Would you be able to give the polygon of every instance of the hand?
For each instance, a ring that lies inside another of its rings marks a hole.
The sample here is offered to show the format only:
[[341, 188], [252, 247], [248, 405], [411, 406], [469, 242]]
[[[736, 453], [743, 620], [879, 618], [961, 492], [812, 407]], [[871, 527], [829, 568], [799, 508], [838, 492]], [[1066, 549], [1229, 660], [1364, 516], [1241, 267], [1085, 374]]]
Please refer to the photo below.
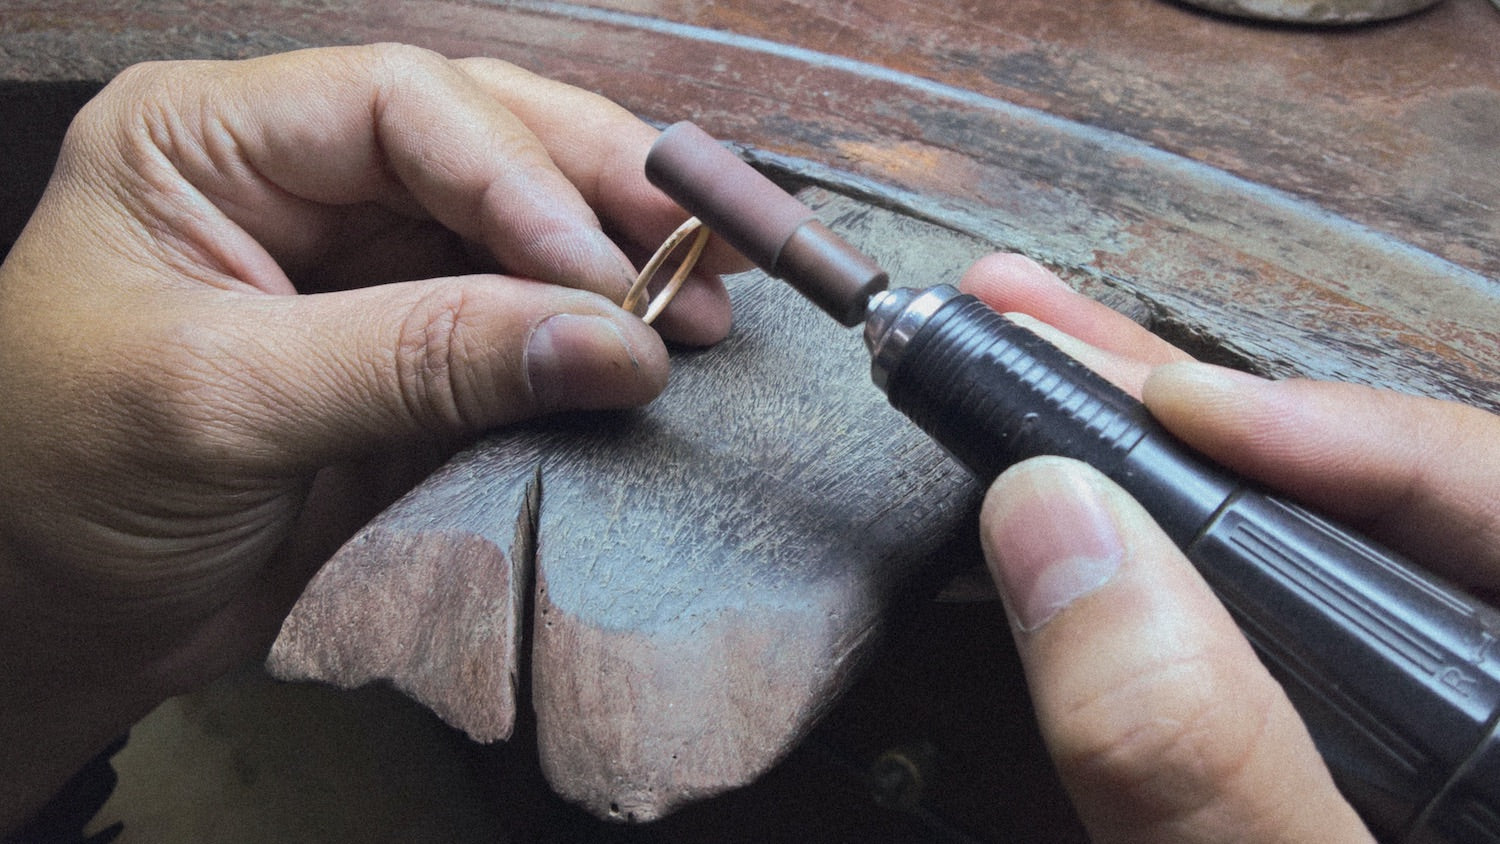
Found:
[[[150, 64], [127, 70], [86, 107], [71, 128], [49, 191], [0, 271], [0, 733], [0, 831], [9, 826], [76, 765], [161, 699], [204, 682], [267, 647], [307, 578], [355, 529], [417, 478], [411, 473], [478, 431], [553, 410], [634, 406], [655, 397], [667, 380], [667, 353], [657, 333], [615, 306], [635, 275], [630, 257], [648, 254], [686, 216], [644, 180], [643, 161], [655, 131], [601, 98], [490, 60], [451, 61], [411, 47], [382, 46], [305, 51], [250, 61]], [[713, 343], [729, 330], [728, 296], [714, 275], [692, 281], [657, 324], [668, 338], [692, 344]], [[709, 270], [737, 269], [738, 260], [725, 253], [704, 261]]]
[[[985, 551], [1007, 605], [1044, 737], [1081, 816], [1096, 841], [1369, 841], [1370, 835], [1338, 792], [1295, 711], [1198, 574], [1138, 505], [1104, 476], [1075, 460], [1041, 458], [1019, 464], [997, 479], [985, 501], [981, 522]], [[1039, 332], [1144, 401], [1157, 418], [1187, 443], [1228, 466], [1346, 522], [1417, 560], [1432, 561], [1447, 576], [1483, 593], [1500, 583], [1500, 419], [1470, 407], [1350, 385], [1296, 380], [1273, 382], [1189, 360], [1186, 355], [1107, 308], [1070, 290], [1052, 274], [1020, 256], [992, 256], [973, 267], [961, 286], [1000, 310], [1028, 313]]]

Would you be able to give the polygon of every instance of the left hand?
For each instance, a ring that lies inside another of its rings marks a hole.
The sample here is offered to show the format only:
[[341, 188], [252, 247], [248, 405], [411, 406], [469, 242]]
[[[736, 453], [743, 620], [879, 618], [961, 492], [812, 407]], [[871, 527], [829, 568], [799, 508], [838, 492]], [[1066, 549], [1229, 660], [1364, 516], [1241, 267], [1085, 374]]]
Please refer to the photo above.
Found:
[[[494, 426], [555, 410], [641, 405], [665, 387], [667, 352], [656, 332], [615, 305], [635, 275], [630, 256], [648, 254], [686, 215], [644, 180], [643, 159], [656, 131], [600, 97], [485, 59], [452, 61], [411, 47], [383, 46], [311, 50], [240, 62], [155, 63], [128, 69], [83, 110], [69, 131], [53, 182], [0, 271], [0, 716], [0, 810], [28, 802], [17, 790], [41, 789], [167, 695], [192, 688], [266, 648], [307, 579], [344, 539], [454, 444]], [[657, 324], [665, 336], [694, 345], [714, 342], [729, 330], [728, 299], [716, 275], [694, 279]], [[708, 271], [738, 269], [739, 259], [721, 251]]]

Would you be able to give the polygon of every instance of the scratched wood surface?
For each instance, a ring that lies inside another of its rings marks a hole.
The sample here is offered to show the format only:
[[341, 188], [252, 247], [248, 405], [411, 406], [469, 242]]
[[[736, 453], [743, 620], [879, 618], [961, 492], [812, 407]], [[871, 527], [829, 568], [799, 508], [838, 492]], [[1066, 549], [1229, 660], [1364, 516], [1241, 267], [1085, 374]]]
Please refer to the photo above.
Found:
[[[767, 170], [933, 226], [910, 243], [947, 242], [947, 230], [981, 246], [1023, 250], [1199, 353], [1268, 373], [1347, 378], [1497, 407], [1500, 247], [1500, 12], [1484, 0], [1446, 0], [1429, 11], [1384, 25], [1340, 30], [1245, 25], [1158, 0], [930, 4], [913, 0], [742, 2], [618, 0], [589, 3], [320, 0], [244, 3], [191, 0], [170, 5], [57, 1], [0, 4], [0, 91], [20, 114], [38, 86], [96, 84], [134, 60], [195, 56], [237, 57], [308, 45], [398, 38], [453, 54], [493, 54], [604, 93], [654, 121], [693, 118]], [[868, 579], [788, 597], [770, 546], [825, 554], [827, 547], [770, 519], [789, 503], [763, 495], [786, 479], [745, 459], [693, 460], [705, 431], [724, 430], [725, 373], [708, 362], [718, 351], [678, 360], [679, 384], [646, 416], [575, 428], [505, 432], [460, 458], [407, 502], [433, 495], [419, 510], [396, 508], [368, 529], [406, 547], [462, 545], [469, 560], [514, 567], [520, 502], [543, 464], [533, 593], [523, 577], [507, 579], [505, 607], [533, 594], [534, 641], [514, 608], [489, 648], [514, 648], [513, 664], [486, 667], [487, 736], [504, 734], [508, 688], [532, 683], [553, 784], [603, 815], [649, 817], [749, 778], [811, 724], [849, 679], [905, 576], [869, 535]], [[851, 350], [846, 368], [812, 361], [846, 348], [829, 339], [776, 366], [782, 320], [755, 311], [761, 295], [739, 292], [739, 328], [727, 352], [756, 373], [758, 435], [741, 443], [755, 459], [833, 450], [848, 459], [844, 476], [804, 480], [824, 494], [802, 502], [806, 523], [825, 528], [876, 487], [841, 426], [809, 426], [802, 406], [812, 370], [862, 378]], [[636, 485], [657, 472], [618, 439], [665, 436], [653, 449], [712, 474], [683, 483], [684, 501], [732, 499], [762, 520], [730, 523], [629, 509], [584, 467]], [[695, 716], [719, 726], [713, 740], [673, 731], [669, 716], [649, 705], [671, 689], [672, 674], [727, 654], [823, 667], [774, 688], [738, 688], [715, 672]], [[850, 607], [839, 627], [771, 629], [787, 639], [744, 637], [748, 609], [775, 626], [798, 599]], [[479, 492], [498, 484], [493, 522], [464, 521]], [[681, 388], [710, 403], [687, 427], [672, 396]], [[951, 278], [953, 262], [909, 267], [919, 284]], [[670, 759], [670, 746], [720, 753], [723, 765]], [[777, 706], [771, 734], [762, 713], [733, 711], [751, 697]], [[450, 688], [464, 692], [463, 649], [451, 649]], [[784, 654], [789, 641], [839, 643], [818, 654]], [[652, 729], [662, 731], [663, 747], [629, 749]], [[919, 248], [884, 239], [891, 262]], [[713, 534], [712, 555], [682, 537]], [[818, 555], [799, 576], [817, 574], [828, 559]], [[360, 609], [326, 605], [329, 619]], [[389, 662], [368, 676], [398, 676]]]
[[[1498, 12], [1485, 0], [1449, 0], [1426, 12], [1385, 25], [1343, 30], [1251, 26], [1157, 0], [930, 4], [908, 0], [745, 2], [443, 2], [191, 2], [166, 6], [74, 1], [6, 4], [3, 33], [8, 80], [103, 79], [134, 60], [189, 55], [241, 56], [313, 44], [400, 38], [453, 54], [495, 54], [609, 95], [652, 120], [696, 119], [717, 136], [745, 142], [776, 162], [1064, 266], [1137, 295], [1163, 326], [1271, 371], [1338, 375], [1493, 404], [1493, 302], [1487, 281], [1500, 273], [1500, 172], [1492, 165], [1500, 123], [1500, 51], [1494, 50]], [[1408, 366], [1381, 359], [1399, 347]]]

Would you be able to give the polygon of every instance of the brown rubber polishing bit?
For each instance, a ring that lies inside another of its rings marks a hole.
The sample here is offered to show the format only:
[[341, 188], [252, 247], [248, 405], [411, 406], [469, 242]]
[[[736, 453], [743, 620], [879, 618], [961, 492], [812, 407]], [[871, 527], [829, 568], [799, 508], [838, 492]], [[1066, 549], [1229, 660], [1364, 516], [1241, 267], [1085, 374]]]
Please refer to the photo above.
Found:
[[887, 275], [876, 264], [818, 221], [810, 208], [788, 194], [694, 124], [682, 121], [667, 128], [651, 148], [646, 161], [647, 179], [763, 270], [788, 282], [804, 296], [847, 327], [863, 322], [870, 298], [887, 286]]

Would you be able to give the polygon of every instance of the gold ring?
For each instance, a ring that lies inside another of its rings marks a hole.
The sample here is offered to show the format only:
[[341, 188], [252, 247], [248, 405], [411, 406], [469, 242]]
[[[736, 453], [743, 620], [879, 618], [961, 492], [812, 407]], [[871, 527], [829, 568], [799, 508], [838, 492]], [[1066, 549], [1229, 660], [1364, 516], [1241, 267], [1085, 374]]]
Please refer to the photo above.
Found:
[[626, 294], [621, 306], [628, 311], [634, 311], [652, 279], [670, 254], [685, 240], [696, 234], [682, 262], [661, 292], [650, 302], [642, 319], [648, 325], [667, 307], [683, 285], [700, 258], [711, 231], [695, 217], [691, 217], [671, 234], [643, 268], [634, 283]]

